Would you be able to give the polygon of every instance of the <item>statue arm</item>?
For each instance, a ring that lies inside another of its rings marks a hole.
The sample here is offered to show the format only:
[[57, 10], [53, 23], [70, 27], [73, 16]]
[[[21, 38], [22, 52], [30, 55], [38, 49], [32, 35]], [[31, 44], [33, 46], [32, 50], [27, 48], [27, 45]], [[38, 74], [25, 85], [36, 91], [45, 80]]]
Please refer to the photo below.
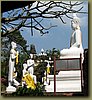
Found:
[[15, 59], [16, 57], [16, 51], [15, 50], [11, 50], [10, 54], [11, 52], [10, 56], [11, 54], [11, 59]]
[[81, 44], [82, 44], [81, 37], [81, 31], [80, 30], [76, 30], [74, 36], [72, 37], [70, 42], [71, 46], [71, 47], [75, 47], [80, 48]]
[[14, 59], [17, 57], [13, 54], [11, 54], [11, 58]]

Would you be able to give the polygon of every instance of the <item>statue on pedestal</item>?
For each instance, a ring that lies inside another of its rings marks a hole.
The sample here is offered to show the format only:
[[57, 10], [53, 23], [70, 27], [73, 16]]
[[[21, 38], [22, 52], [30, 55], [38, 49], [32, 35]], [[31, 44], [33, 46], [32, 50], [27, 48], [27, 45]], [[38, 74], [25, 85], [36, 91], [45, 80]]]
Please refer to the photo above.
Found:
[[[15, 42], [11, 42], [11, 45], [12, 47], [10, 51], [9, 65], [9, 69], [8, 82], [8, 88], [7, 86], [6, 91], [10, 93], [11, 91], [11, 93], [16, 91], [16, 88], [12, 85], [14, 85], [18, 86], [19, 84], [20, 83], [16, 81], [15, 78], [17, 74], [16, 72], [14, 76], [15, 66], [14, 68], [15, 64], [16, 57], [18, 57], [18, 51], [15, 50], [17, 46]], [[17, 60], [18, 60], [18, 59], [17, 58]]]
[[32, 59], [33, 58], [33, 54], [30, 54], [30, 58], [31, 56], [30, 60], [29, 58], [26, 63], [23, 64], [24, 69], [23, 70], [22, 84], [23, 87], [25, 83], [26, 87], [27, 85], [27, 88], [31, 88], [30, 87], [33, 89], [37, 88], [36, 87], [35, 84], [37, 83], [36, 78], [36, 76], [32, 74], [34, 74], [34, 60]]
[[81, 53], [82, 55], [82, 59], [83, 57], [83, 53], [82, 40], [82, 34], [80, 28], [80, 20], [75, 13], [74, 15], [73, 13], [73, 18], [71, 22], [71, 26], [73, 30], [73, 32], [71, 36], [70, 43], [70, 48], [69, 49], [65, 49], [61, 50], [60, 54], [61, 53], [60, 59], [61, 58], [79, 58]]

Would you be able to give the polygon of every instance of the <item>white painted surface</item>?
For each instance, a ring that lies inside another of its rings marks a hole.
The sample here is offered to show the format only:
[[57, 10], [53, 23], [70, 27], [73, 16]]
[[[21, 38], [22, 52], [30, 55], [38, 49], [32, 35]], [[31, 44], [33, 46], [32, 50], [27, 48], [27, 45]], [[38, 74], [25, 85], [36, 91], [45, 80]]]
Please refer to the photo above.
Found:
[[[78, 71], [62, 71], [58, 74], [60, 75], [56, 75], [56, 92], [81, 92], [82, 88], [81, 90], [81, 71], [80, 70]], [[48, 75], [47, 77], [49, 78], [50, 84], [50, 85], [45, 86], [46, 93], [47, 92], [54, 92], [54, 75]]]
[[12, 86], [8, 86], [6, 89], [7, 94], [8, 93], [11, 93], [16, 92], [16, 88]]

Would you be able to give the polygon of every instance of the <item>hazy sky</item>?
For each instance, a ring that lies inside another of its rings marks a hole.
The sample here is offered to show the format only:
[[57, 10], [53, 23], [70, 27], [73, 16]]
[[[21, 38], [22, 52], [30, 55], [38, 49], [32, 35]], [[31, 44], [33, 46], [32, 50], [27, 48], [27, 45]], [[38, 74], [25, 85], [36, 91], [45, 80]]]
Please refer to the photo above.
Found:
[[[38, 31], [35, 31], [34, 36], [31, 36], [30, 29], [28, 28], [23, 28], [24, 30], [22, 33], [22, 34], [25, 39], [26, 41], [27, 39], [27, 44], [34, 44], [36, 48], [37, 53], [40, 53], [40, 51], [42, 48], [46, 50], [54, 48], [61, 50], [65, 48], [69, 48], [70, 44], [70, 37], [72, 32], [71, 25], [71, 19], [65, 18], [66, 24], [64, 24], [57, 19], [45, 20], [43, 21], [43, 25], [49, 25], [47, 24], [57, 25], [57, 27], [53, 27], [53, 28], [49, 30], [49, 34], [46, 34], [42, 36], [40, 34]], [[88, 48], [88, 14], [77, 14], [77, 15], [80, 19], [80, 23], [82, 35], [82, 40], [84, 50], [86, 48]], [[86, 0], [83, 4], [84, 8], [81, 10], [85, 11], [88, 11], [88, 3]]]

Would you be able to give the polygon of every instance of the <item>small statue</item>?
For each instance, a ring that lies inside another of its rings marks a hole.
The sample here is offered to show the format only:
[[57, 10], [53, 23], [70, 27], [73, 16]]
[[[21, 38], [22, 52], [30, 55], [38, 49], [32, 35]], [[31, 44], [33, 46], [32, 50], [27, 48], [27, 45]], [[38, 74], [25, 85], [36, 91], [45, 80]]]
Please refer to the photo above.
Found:
[[37, 83], [36, 78], [36, 76], [34, 74], [34, 63], [35, 63], [33, 59], [33, 54], [30, 54], [30, 59], [27, 60], [28, 69], [27, 67], [28, 72], [30, 75], [30, 77], [31, 75], [33, 79], [35, 84]]
[[47, 66], [47, 75], [51, 74], [50, 73], [50, 67], [51, 67], [48, 61], [46, 68]]
[[30, 54], [30, 59], [26, 60], [28, 61], [24, 63], [23, 66], [24, 67], [23, 72], [22, 82], [22, 86], [26, 85], [28, 89], [29, 88], [32, 87], [30, 88], [35, 89], [35, 84], [37, 83], [36, 78], [36, 76], [32, 74], [34, 74], [34, 65], [33, 54]]
[[[24, 78], [27, 72], [27, 64], [26, 61], [23, 65], [23, 72], [22, 70], [23, 75], [22, 78]], [[22, 80], [22, 88], [25, 84], [26, 86], [26, 82]]]
[[30, 59], [27, 60], [27, 64], [28, 68], [27, 68], [29, 73], [33, 75], [34, 73], [34, 65], [33, 54], [30, 54]]
[[6, 90], [8, 92], [15, 92], [16, 90], [17, 89], [13, 86], [12, 86], [15, 81], [15, 83], [18, 87], [19, 83], [15, 80], [15, 76], [18, 74], [14, 75], [14, 71], [15, 67], [14, 68], [15, 64], [15, 60], [18, 55], [18, 51], [15, 50], [17, 46], [15, 42], [11, 42], [12, 49], [11, 47], [10, 53], [9, 66], [9, 71], [8, 82], [8, 86]]
[[44, 77], [42, 77], [42, 81], [44, 85], [44, 86], [49, 85], [50, 81], [49, 83], [49, 78], [47, 78], [47, 72], [45, 71], [44, 73]]

